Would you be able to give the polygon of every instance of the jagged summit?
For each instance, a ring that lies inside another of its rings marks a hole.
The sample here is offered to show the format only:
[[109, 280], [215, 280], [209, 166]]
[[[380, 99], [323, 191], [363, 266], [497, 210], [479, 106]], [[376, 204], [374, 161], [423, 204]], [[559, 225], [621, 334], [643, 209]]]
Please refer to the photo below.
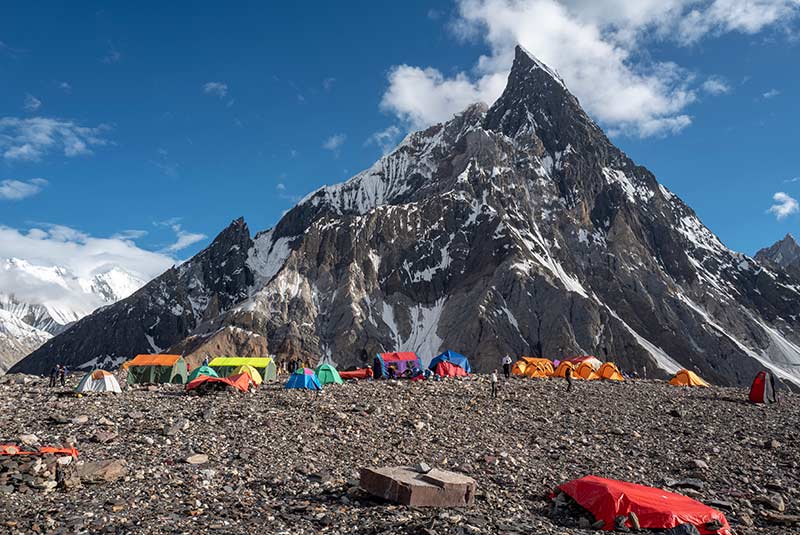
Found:
[[794, 237], [788, 232], [785, 237], [775, 243], [771, 246], [758, 251], [755, 256], [756, 260], [770, 265], [777, 266], [785, 270], [791, 270], [800, 275], [800, 246]]
[[469, 355], [479, 371], [493, 369], [504, 353], [559, 358], [591, 353], [653, 378], [687, 367], [698, 370], [710, 382], [748, 385], [755, 373], [766, 366], [784, 380], [800, 384], [800, 279], [727, 249], [688, 206], [612, 144], [554, 72], [519, 47], [504, 93], [490, 108], [472, 106], [449, 121], [409, 134], [397, 148], [346, 182], [321, 188], [304, 198], [270, 230], [258, 233], [253, 241], [243, 221], [234, 221], [207, 249], [148, 284], [130, 298], [96, 312], [27, 357], [16, 371], [48, 370], [54, 355], [68, 356], [71, 365], [113, 364], [138, 352], [186, 351], [190, 361], [201, 361], [207, 351], [269, 352], [281, 359], [297, 357], [313, 363], [325, 359], [342, 366], [369, 364], [373, 353], [390, 350], [418, 352], [425, 361], [447, 348]]

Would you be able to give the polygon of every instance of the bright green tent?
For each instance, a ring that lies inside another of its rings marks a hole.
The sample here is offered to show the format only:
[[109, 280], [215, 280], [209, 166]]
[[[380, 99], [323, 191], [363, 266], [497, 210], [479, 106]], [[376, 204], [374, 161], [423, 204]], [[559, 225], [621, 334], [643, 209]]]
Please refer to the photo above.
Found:
[[335, 367], [330, 364], [320, 364], [315, 371], [321, 385], [332, 384], [332, 383], [339, 384], [343, 384], [343, 381]]
[[256, 369], [264, 381], [275, 380], [277, 377], [277, 369], [273, 359], [266, 357], [251, 358], [239, 357], [216, 357], [208, 365], [215, 370], [220, 377], [226, 377], [236, 374], [239, 367], [244, 366], [250, 366]]
[[220, 377], [215, 370], [208, 366], [200, 366], [190, 372], [188, 376], [187, 383], [195, 379], [201, 375], [212, 377]]

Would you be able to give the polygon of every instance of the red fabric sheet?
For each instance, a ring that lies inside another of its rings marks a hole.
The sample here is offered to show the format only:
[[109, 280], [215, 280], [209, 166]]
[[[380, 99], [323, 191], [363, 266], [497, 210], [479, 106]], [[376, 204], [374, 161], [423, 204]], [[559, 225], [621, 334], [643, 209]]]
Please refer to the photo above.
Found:
[[442, 361], [436, 365], [435, 374], [442, 377], [446, 377], [467, 376], [466, 371], [461, 367], [446, 361]]
[[212, 377], [204, 375], [201, 375], [186, 385], [186, 391], [190, 391], [195, 389], [207, 382], [210, 383], [222, 383], [233, 387], [243, 392], [247, 392], [250, 384], [252, 381], [248, 374], [242, 373], [228, 377]]
[[[588, 476], [559, 485], [558, 489], [564, 492], [599, 519], [605, 522], [603, 529], [607, 531], [614, 530], [614, 517], [635, 512], [643, 529], [669, 529], [684, 523], [694, 524], [702, 535], [711, 535], [715, 533], [722, 535], [731, 535], [730, 527], [724, 515], [716, 510], [688, 497], [659, 489], [595, 476]], [[712, 532], [705, 529], [705, 524], [713, 520], [718, 520], [724, 527], [717, 532]]]
[[762, 371], [758, 373], [752, 384], [749, 394], [749, 400], [754, 403], [764, 403], [764, 394], [766, 379], [766, 373]]
[[339, 371], [339, 375], [343, 380], [354, 379], [365, 379], [373, 377], [373, 370], [370, 368], [361, 368], [351, 371]]
[[384, 362], [387, 363], [403, 361], [417, 361], [418, 357], [414, 352], [394, 352], [392, 353], [384, 353], [380, 355]]

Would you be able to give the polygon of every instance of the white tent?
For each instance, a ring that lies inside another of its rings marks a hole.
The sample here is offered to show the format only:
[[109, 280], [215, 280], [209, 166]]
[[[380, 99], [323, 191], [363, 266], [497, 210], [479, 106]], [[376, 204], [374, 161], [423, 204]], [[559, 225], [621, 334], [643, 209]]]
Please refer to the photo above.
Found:
[[121, 389], [117, 380], [112, 373], [102, 370], [95, 370], [85, 375], [81, 380], [75, 390], [77, 392], [108, 392], [121, 393]]

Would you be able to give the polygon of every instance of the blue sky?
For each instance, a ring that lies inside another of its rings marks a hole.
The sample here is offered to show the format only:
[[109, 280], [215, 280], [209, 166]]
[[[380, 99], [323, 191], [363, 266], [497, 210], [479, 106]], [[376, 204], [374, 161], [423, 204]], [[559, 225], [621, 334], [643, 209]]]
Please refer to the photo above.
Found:
[[299, 198], [322, 185], [343, 181], [381, 156], [380, 132], [384, 144], [399, 140], [405, 132], [448, 116], [475, 98], [493, 99], [508, 69], [508, 48], [518, 41], [555, 68], [619, 146], [684, 199], [728, 246], [751, 254], [797, 228], [800, 173], [797, 158], [800, 58], [795, 24], [800, 5], [796, 0], [756, 0], [756, 11], [735, 0], [563, 0], [464, 0], [455, 2], [337, 3], [334, 10], [295, 4], [274, 8], [265, 2], [170, 6], [158, 4], [4, 2], [0, 19], [0, 228], [23, 248], [32, 227], [44, 231], [37, 242], [44, 251], [49, 241], [112, 238], [165, 259], [184, 259], [200, 249], [233, 218], [244, 216], [254, 232], [272, 226]]

